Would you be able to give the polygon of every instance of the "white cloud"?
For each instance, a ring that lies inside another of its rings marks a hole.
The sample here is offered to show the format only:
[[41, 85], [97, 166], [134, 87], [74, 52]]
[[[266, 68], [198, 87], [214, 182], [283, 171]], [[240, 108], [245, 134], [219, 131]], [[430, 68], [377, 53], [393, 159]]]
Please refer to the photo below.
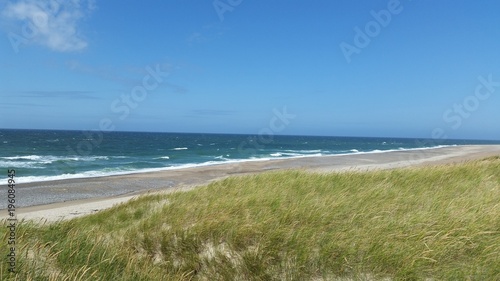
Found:
[[3, 18], [20, 23], [20, 34], [15, 34], [17, 40], [26, 43], [33, 43], [45, 46], [53, 50], [64, 52], [81, 50], [87, 47], [88, 43], [79, 31], [78, 25], [91, 11], [95, 9], [95, 0], [22, 0], [21, 1], [9, 2], [2, 13]]

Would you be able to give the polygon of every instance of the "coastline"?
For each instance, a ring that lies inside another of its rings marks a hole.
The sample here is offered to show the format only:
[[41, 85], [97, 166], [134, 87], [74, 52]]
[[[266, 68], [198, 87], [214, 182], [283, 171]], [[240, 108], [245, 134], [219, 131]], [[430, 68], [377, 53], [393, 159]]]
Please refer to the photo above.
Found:
[[[401, 168], [413, 166], [447, 164], [479, 159], [487, 157], [500, 155], [500, 145], [467, 145], [463, 146], [442, 147], [430, 149], [397, 151], [336, 155], [269, 160], [222, 164], [190, 168], [94, 178], [72, 179], [22, 184], [16, 186], [16, 198], [19, 203], [16, 210], [18, 219], [31, 219], [35, 221], [56, 221], [62, 219], [69, 219], [99, 211], [148, 192], [168, 192], [184, 190], [207, 184], [212, 181], [235, 175], [251, 174], [273, 170], [299, 169], [319, 173], [339, 171], [364, 171], [376, 169], [386, 169]], [[0, 220], [8, 217], [3, 209]]]

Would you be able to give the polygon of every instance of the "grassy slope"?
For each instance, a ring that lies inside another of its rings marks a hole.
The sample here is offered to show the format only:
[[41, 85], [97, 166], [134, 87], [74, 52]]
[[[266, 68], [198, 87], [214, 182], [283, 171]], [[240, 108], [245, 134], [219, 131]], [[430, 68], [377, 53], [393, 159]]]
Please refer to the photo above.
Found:
[[[251, 176], [229, 178], [192, 191], [163, 195], [149, 195], [97, 214], [74, 220], [43, 226], [24, 223], [18, 228], [18, 280], [96, 280], [348, 280], [365, 280], [389, 278], [397, 280], [444, 279], [499, 280], [500, 273], [500, 156], [459, 165], [358, 173], [336, 173], [324, 175], [293, 171], [267, 173]], [[9, 276], [6, 263], [2, 261], [0, 280], [6, 280]], [[6, 243], [1, 243], [0, 252], [6, 253]], [[5, 231], [2, 227], [0, 234], [5, 237]]]

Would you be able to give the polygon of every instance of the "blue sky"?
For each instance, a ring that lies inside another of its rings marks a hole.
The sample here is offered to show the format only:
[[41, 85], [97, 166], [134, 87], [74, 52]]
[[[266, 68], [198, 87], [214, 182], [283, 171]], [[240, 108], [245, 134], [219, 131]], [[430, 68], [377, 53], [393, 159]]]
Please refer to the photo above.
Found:
[[377, 1], [263, 1], [259, 0], [93, 1], [30, 0], [12, 1], [0, 0], [0, 128], [229, 133], [250, 133], [269, 132], [280, 134], [438, 138], [500, 139], [500, 22], [498, 1]]

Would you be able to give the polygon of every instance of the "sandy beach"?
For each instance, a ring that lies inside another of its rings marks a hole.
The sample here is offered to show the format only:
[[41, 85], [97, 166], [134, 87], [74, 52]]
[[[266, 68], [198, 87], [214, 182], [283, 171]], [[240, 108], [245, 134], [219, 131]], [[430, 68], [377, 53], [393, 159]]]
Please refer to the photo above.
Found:
[[[375, 153], [281, 159], [264, 161], [254, 161], [154, 172], [95, 178], [76, 179], [22, 184], [16, 185], [17, 219], [31, 219], [37, 221], [56, 221], [62, 219], [68, 219], [89, 214], [111, 207], [116, 204], [127, 201], [136, 196], [149, 192], [169, 192], [189, 189], [212, 181], [230, 176], [257, 173], [265, 171], [285, 169], [300, 169], [315, 172], [324, 172], [356, 170], [388, 169], [422, 165], [433, 165], [455, 163], [500, 155], [500, 145], [475, 145], [471, 146], [455, 146], [421, 150], [397, 151]], [[0, 220], [7, 217], [6, 210], [1, 210]]]

